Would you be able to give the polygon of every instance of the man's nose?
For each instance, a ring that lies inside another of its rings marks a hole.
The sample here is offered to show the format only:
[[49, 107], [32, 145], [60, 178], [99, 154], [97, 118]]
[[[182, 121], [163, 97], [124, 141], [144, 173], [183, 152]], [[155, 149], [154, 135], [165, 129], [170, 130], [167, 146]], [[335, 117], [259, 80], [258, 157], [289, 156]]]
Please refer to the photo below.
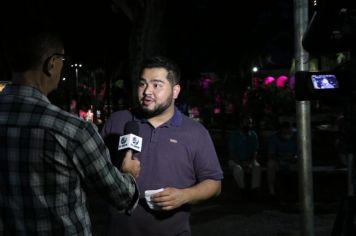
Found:
[[144, 88], [143, 94], [146, 95], [152, 94], [152, 86], [148, 85]]

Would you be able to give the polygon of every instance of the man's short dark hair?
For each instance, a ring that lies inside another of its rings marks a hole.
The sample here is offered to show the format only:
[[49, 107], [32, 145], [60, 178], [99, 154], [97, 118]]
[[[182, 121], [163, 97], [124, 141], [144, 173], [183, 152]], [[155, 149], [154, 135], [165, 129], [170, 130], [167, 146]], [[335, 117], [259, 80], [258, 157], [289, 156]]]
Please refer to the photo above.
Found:
[[140, 71], [140, 75], [142, 75], [144, 69], [155, 68], [163, 68], [167, 70], [168, 72], [167, 78], [172, 85], [175, 85], [180, 83], [180, 75], [181, 77], [180, 69], [177, 64], [170, 59], [167, 58], [162, 56], [153, 56], [155, 57], [148, 58], [143, 61]]
[[58, 33], [53, 32], [44, 30], [38, 30], [30, 29], [16, 32], [12, 32], [11, 35], [7, 35], [4, 41], [4, 49], [5, 59], [12, 72], [22, 72], [33, 69], [40, 68], [42, 64], [43, 57], [49, 50], [58, 51], [63, 49], [63, 43], [61, 35]]

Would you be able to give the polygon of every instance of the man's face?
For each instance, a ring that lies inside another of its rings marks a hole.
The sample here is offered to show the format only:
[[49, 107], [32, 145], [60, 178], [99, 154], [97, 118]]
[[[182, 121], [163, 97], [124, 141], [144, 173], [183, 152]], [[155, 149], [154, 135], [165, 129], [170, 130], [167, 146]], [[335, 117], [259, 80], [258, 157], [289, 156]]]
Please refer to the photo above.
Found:
[[168, 71], [163, 68], [147, 68], [149, 69], [144, 69], [139, 82], [138, 91], [138, 95], [139, 103], [144, 114], [148, 117], [153, 117], [161, 114], [169, 110], [173, 111], [174, 105], [174, 101], [178, 96], [180, 89], [179, 85], [173, 85], [167, 80]]

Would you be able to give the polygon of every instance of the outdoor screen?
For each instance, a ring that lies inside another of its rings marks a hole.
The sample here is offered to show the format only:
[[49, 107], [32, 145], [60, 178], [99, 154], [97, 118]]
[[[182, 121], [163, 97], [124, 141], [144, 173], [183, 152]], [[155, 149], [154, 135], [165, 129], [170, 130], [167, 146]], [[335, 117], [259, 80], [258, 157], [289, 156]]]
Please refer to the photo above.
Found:
[[339, 88], [339, 83], [335, 74], [311, 74], [311, 78], [314, 90], [315, 89], [335, 89]]

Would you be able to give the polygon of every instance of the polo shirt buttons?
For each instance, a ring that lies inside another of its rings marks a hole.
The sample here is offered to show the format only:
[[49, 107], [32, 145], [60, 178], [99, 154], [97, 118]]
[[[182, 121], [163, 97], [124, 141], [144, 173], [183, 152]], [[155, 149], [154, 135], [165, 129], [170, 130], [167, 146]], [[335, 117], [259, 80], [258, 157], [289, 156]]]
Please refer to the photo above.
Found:
[[157, 130], [155, 129], [153, 129], [151, 135], [151, 142], [153, 142], [157, 141], [157, 136], [156, 138], [157, 134], [156, 136], [157, 133]]

